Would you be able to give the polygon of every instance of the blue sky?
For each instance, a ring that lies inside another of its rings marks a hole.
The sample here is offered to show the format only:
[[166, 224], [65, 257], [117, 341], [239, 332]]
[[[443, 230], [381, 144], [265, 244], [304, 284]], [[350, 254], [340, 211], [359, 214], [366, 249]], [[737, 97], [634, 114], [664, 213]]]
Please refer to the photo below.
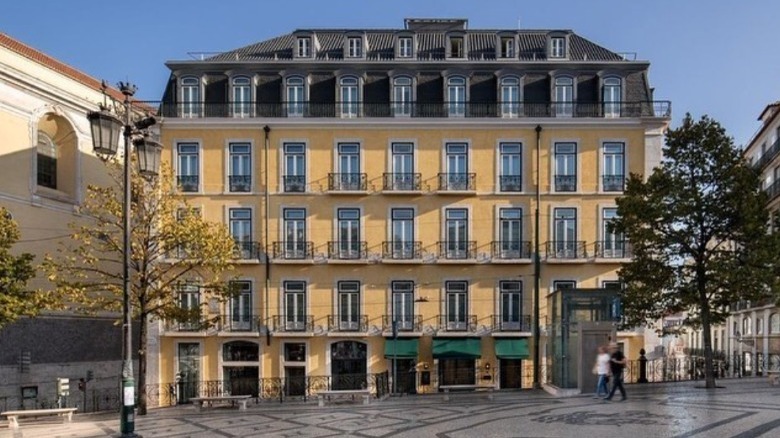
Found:
[[780, 99], [780, 65], [775, 34], [780, 13], [780, 1], [774, 0], [582, 0], [299, 0], [295, 1], [237, 0], [209, 1], [137, 0], [122, 3], [103, 0], [19, 0], [4, 2], [0, 16], [0, 30], [95, 77], [110, 81], [129, 80], [139, 86], [138, 98], [157, 101], [170, 74], [164, 64], [168, 60], [189, 59], [188, 52], [218, 52], [240, 47], [300, 28], [401, 28], [405, 17], [469, 18], [469, 28], [520, 28], [569, 29], [616, 52], [636, 52], [638, 59], [651, 61], [650, 79], [657, 100], [671, 100], [675, 125], [687, 111], [696, 116], [708, 114], [721, 122], [739, 145], [747, 142], [760, 123], [755, 120], [767, 103]]

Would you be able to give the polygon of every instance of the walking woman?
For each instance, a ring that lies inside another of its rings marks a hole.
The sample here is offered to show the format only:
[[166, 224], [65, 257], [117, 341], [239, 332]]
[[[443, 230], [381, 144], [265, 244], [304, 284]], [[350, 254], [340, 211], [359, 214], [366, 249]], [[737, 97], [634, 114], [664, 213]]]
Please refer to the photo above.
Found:
[[610, 356], [607, 352], [605, 346], [599, 346], [597, 358], [596, 357], [595, 371], [598, 376], [596, 398], [601, 398], [607, 396], [609, 392], [607, 385], [608, 379], [610, 360]]

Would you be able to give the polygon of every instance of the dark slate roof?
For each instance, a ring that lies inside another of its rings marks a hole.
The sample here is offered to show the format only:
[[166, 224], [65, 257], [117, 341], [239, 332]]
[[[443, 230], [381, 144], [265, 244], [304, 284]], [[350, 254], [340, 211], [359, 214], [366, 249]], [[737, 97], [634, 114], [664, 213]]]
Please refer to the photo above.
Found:
[[[519, 60], [545, 60], [548, 30], [465, 30], [469, 60], [495, 60], [497, 34], [517, 33], [519, 42]], [[316, 54], [316, 60], [343, 60], [344, 37], [346, 33], [365, 33], [368, 44], [366, 60], [392, 60], [394, 56], [394, 37], [401, 30], [353, 30], [326, 29], [305, 31], [315, 34], [320, 47]], [[292, 59], [297, 32], [276, 37], [217, 55], [206, 59], [205, 61], [246, 61], [287, 60]], [[611, 51], [569, 31], [569, 61], [620, 61], [624, 59], [620, 54]], [[417, 32], [417, 60], [445, 60], [446, 32]]]

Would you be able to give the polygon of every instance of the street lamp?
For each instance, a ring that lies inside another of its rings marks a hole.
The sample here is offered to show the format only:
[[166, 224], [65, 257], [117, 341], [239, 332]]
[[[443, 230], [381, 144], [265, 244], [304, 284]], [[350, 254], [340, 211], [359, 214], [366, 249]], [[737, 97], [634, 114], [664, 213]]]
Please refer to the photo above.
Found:
[[119, 133], [123, 131], [124, 141], [124, 149], [123, 172], [124, 176], [123, 199], [123, 259], [122, 268], [123, 290], [123, 320], [122, 331], [123, 339], [121, 385], [122, 391], [122, 404], [120, 422], [121, 437], [139, 437], [134, 431], [135, 387], [132, 366], [131, 339], [131, 318], [129, 265], [130, 253], [130, 205], [131, 187], [130, 156], [131, 144], [135, 146], [140, 173], [145, 176], [154, 176], [158, 174], [162, 147], [160, 143], [149, 138], [147, 129], [157, 122], [153, 117], [146, 117], [133, 121], [131, 99], [137, 88], [129, 83], [119, 82], [118, 86], [123, 96], [124, 121], [108, 110], [107, 105], [101, 105], [100, 111], [87, 113], [91, 128], [94, 152], [102, 157], [116, 156], [119, 145]]

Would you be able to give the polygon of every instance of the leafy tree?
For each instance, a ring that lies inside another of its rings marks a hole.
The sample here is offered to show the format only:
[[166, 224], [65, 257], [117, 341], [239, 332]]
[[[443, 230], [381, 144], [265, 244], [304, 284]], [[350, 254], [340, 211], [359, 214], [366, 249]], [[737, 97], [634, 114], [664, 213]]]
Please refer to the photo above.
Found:
[[11, 253], [11, 248], [19, 240], [19, 231], [17, 225], [5, 208], [0, 207], [0, 328], [14, 321], [23, 316], [34, 316], [43, 308], [42, 295], [26, 289], [27, 282], [36, 274], [32, 263], [34, 256], [28, 253], [24, 253], [16, 256]]
[[719, 123], [706, 116], [696, 121], [687, 113], [680, 127], [667, 131], [663, 162], [644, 182], [641, 175], [632, 174], [628, 180], [625, 196], [617, 199], [619, 219], [613, 223], [614, 232], [622, 233], [633, 246], [633, 259], [619, 270], [619, 274], [625, 285], [623, 293], [624, 311], [627, 325], [650, 325], [667, 314], [683, 312], [687, 315], [686, 325], [701, 328], [703, 334], [706, 388], [715, 388], [711, 334], [711, 325], [725, 322], [731, 304], [741, 300], [755, 301], [769, 298], [778, 291], [779, 234], [768, 234], [767, 195], [762, 191], [758, 172], [743, 160], [741, 153]]
[[[235, 244], [224, 225], [206, 221], [179, 195], [175, 193], [170, 169], [164, 166], [158, 178], [146, 179], [133, 170], [131, 200], [131, 255], [129, 259], [130, 297], [133, 318], [140, 321], [138, 386], [139, 390], [138, 414], [145, 415], [147, 407], [146, 386], [148, 322], [153, 318], [210, 325], [216, 322], [204, 320], [201, 316], [205, 309], [185, 309], [180, 306], [178, 295], [183, 284], [192, 282], [212, 296], [224, 300], [230, 297], [229, 281], [224, 277], [231, 268]], [[122, 266], [123, 262], [123, 179], [121, 166], [111, 161], [111, 174], [116, 184], [105, 187], [90, 185], [80, 211], [89, 221], [71, 224], [72, 238], [59, 248], [56, 255], [48, 255], [43, 265], [51, 281], [55, 283], [63, 301], [72, 303], [77, 310], [89, 313], [101, 311], [121, 311], [123, 302]]]

